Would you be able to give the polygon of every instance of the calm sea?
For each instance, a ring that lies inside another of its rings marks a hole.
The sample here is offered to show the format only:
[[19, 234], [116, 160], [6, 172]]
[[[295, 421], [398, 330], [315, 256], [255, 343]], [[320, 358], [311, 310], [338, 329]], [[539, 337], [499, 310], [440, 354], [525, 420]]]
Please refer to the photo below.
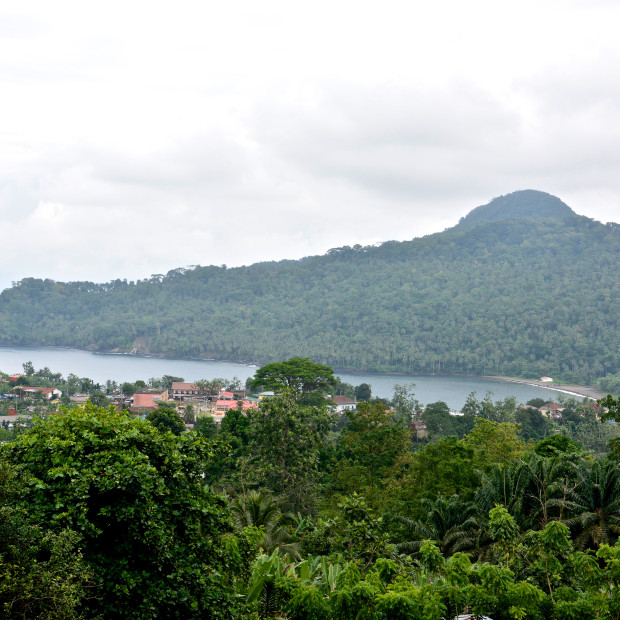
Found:
[[[30, 360], [36, 369], [47, 367], [54, 372], [61, 372], [65, 377], [71, 373], [102, 383], [109, 379], [119, 382], [141, 379], [146, 381], [150, 378], [168, 375], [182, 377], [187, 381], [205, 379], [238, 377], [243, 383], [255, 373], [257, 367], [238, 363], [207, 360], [189, 360], [123, 355], [100, 354], [67, 348], [45, 347], [0, 347], [0, 370], [9, 374], [22, 372], [22, 364]], [[448, 376], [419, 376], [388, 374], [371, 374], [336, 372], [341, 380], [355, 385], [366, 383], [371, 384], [373, 396], [391, 398], [395, 385], [414, 385], [415, 397], [423, 404], [444, 400], [452, 410], [460, 410], [470, 392], [475, 392], [479, 400], [491, 391], [494, 401], [513, 395], [521, 404], [532, 398], [540, 397], [551, 400], [558, 393], [548, 388], [511, 383], [500, 380], [478, 377]]]

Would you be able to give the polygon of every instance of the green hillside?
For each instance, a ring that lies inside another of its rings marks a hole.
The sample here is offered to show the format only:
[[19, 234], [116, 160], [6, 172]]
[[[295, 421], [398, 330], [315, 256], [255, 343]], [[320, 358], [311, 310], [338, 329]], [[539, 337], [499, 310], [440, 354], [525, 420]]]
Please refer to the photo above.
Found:
[[461, 230], [470, 229], [485, 223], [502, 220], [527, 218], [536, 219], [563, 219], [575, 215], [568, 205], [556, 197], [547, 193], [534, 190], [523, 190], [495, 198], [490, 203], [475, 208], [458, 223]]
[[550, 375], [581, 382], [620, 371], [620, 227], [577, 216], [557, 198], [530, 190], [505, 196], [475, 210], [451, 230], [406, 242], [387, 242], [377, 247], [343, 247], [303, 260], [262, 263], [240, 268], [206, 267], [173, 270], [166, 275], [136, 282], [115, 281], [104, 284], [85, 282], [64, 283], [26, 278], [0, 295], [0, 343], [16, 345], [62, 345], [160, 354], [264, 362], [304, 355], [338, 368], [433, 373], [509, 374], [524, 376]]

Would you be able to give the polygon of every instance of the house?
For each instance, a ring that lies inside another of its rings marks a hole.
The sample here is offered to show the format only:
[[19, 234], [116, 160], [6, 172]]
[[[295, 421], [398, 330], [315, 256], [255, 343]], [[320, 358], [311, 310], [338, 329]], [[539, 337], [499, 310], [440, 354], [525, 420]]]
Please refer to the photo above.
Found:
[[198, 396], [200, 392], [196, 383], [178, 382], [172, 382], [172, 397], [174, 400], [178, 400], [182, 401], [188, 398]]
[[241, 410], [245, 412], [250, 409], [257, 409], [258, 405], [250, 400], [237, 401], [235, 400], [221, 399], [216, 402], [215, 407], [211, 412], [211, 415], [217, 424], [221, 424], [222, 419], [223, 419], [228, 411], [232, 409], [239, 409], [238, 403], [241, 402]]
[[228, 399], [237, 401], [238, 400], [244, 400], [247, 394], [247, 390], [243, 389], [238, 389], [240, 390], [235, 389], [234, 391], [220, 391], [218, 395], [218, 400], [228, 400]]
[[157, 408], [157, 401], [168, 401], [168, 391], [159, 389], [143, 389], [134, 393], [131, 409], [133, 411], [138, 410], [149, 409], [153, 410]]
[[10, 412], [9, 411], [8, 415], [4, 415], [0, 416], [0, 425], [7, 424], [8, 428], [13, 428], [14, 424], [15, 423], [21, 426], [21, 424], [27, 421], [32, 419], [32, 415], [22, 414], [18, 414]]
[[423, 421], [417, 420], [412, 422], [411, 426], [411, 430], [415, 432], [416, 439], [423, 439], [427, 437], [428, 435], [427, 425]]
[[69, 397], [71, 402], [74, 403], [81, 404], [85, 404], [89, 399], [89, 394], [75, 393]]
[[50, 401], [62, 397], [62, 391], [58, 389], [54, 388], [34, 387], [24, 387], [20, 389], [20, 398], [26, 398], [33, 397], [36, 392], [42, 393], [45, 398]]
[[551, 419], [556, 420], [561, 418], [561, 414], [564, 408], [557, 404], [550, 402], [552, 403], [547, 403], [539, 408], [539, 410], [542, 414]]
[[592, 410], [598, 420], [599, 420], [603, 409], [601, 405], [597, 402], [595, 401], [596, 402], [591, 402], [587, 403], [587, 406]]
[[345, 411], [356, 411], [357, 401], [351, 399], [345, 396], [334, 396], [332, 399], [333, 404], [335, 405], [335, 409], [336, 413], [342, 413]]
[[224, 413], [231, 409], [238, 409], [238, 402], [242, 403], [241, 407], [242, 411], [246, 411], [251, 408], [257, 408], [257, 405], [253, 402], [246, 400], [238, 401], [227, 399], [221, 399], [216, 402], [214, 410], [215, 413]]
[[217, 410], [212, 410], [209, 415], [211, 415], [212, 418], [216, 424], [220, 425], [226, 414], [226, 411]]

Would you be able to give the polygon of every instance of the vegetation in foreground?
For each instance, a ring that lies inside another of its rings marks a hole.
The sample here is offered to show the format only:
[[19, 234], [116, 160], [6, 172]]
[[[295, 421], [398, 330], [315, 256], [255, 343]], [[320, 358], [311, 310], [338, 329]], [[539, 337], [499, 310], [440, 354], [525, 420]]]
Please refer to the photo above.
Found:
[[[359, 402], [358, 409], [337, 418], [320, 403], [333, 386], [328, 369], [316, 364], [317, 377], [300, 382], [284, 374], [292, 365], [281, 364], [265, 369], [256, 381], [278, 381], [275, 395], [250, 412], [229, 411], [219, 429], [201, 429], [175, 435], [165, 424], [134, 419], [126, 412], [89, 404], [37, 419], [29, 430], [13, 435], [0, 448], [0, 600], [5, 618], [224, 618], [443, 619], [469, 612], [494, 618], [620, 618], [620, 448], [614, 432], [604, 436], [604, 448], [585, 450], [575, 436], [551, 433], [543, 439], [526, 437], [537, 430], [531, 414], [528, 425], [517, 423], [514, 402], [470, 399], [462, 417], [446, 416], [442, 402], [427, 405], [424, 412], [432, 438], [426, 442], [416, 437], [410, 423], [419, 406], [410, 391], [400, 389], [389, 406], [380, 401]], [[587, 424], [588, 404], [576, 404], [565, 429]], [[620, 399], [606, 398], [603, 420], [620, 418]], [[614, 428], [594, 419], [598, 429]]]

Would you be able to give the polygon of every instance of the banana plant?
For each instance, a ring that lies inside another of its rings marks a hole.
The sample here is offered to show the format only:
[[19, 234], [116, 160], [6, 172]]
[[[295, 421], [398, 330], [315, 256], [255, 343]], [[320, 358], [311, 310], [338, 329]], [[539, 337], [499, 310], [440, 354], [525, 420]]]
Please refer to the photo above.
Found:
[[302, 583], [313, 584], [319, 587], [320, 591], [327, 596], [332, 592], [336, 590], [338, 583], [338, 577], [342, 574], [345, 569], [341, 564], [337, 563], [328, 564], [328, 558], [325, 556], [309, 556], [307, 559], [295, 565], [294, 570], [296, 576]]
[[281, 594], [276, 583], [283, 577], [293, 578], [302, 583], [316, 586], [324, 597], [328, 597], [338, 589], [339, 579], [348, 568], [348, 564], [330, 563], [326, 556], [310, 556], [301, 562], [293, 563], [287, 555], [280, 556], [278, 548], [269, 555], [262, 554], [254, 562], [250, 584], [245, 594], [246, 603], [257, 603], [259, 618], [273, 617], [285, 601], [280, 600]]
[[295, 575], [295, 566], [290, 561], [288, 555], [280, 556], [278, 548], [269, 555], [261, 554], [254, 562], [250, 583], [245, 595], [246, 602], [250, 604], [256, 603], [258, 607], [258, 614], [260, 618], [272, 617], [280, 605], [279, 592], [276, 583], [279, 578]]

